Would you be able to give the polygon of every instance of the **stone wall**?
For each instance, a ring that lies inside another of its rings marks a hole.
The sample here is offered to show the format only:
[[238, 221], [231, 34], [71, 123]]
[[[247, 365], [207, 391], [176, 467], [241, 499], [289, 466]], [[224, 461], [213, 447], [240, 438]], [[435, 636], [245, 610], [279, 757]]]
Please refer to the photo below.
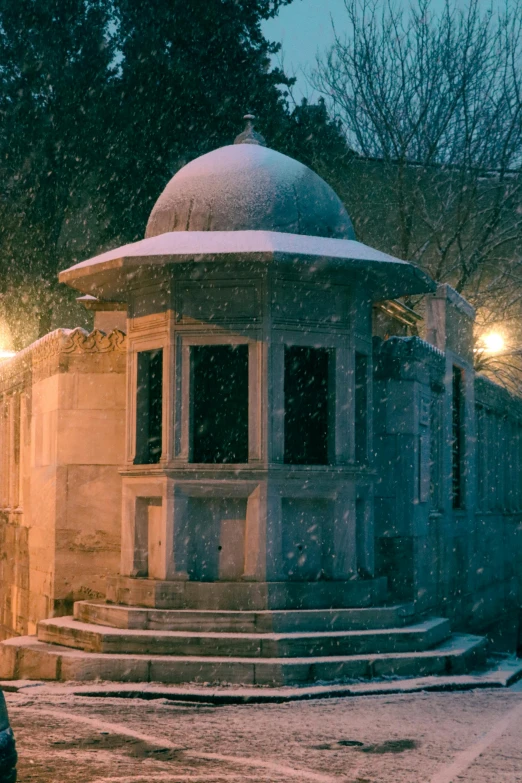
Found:
[[[495, 384], [475, 374], [468, 361], [447, 347], [446, 353], [416, 337], [395, 337], [383, 342], [377, 339], [375, 349], [375, 418], [374, 455], [377, 477], [375, 505], [377, 572], [387, 576], [394, 597], [415, 602], [418, 611], [434, 612], [450, 618], [459, 630], [484, 631], [507, 615], [514, 617], [521, 602], [519, 578], [522, 555], [522, 401]], [[456, 465], [452, 373], [454, 365], [464, 368], [461, 432], [461, 500], [454, 494]]]
[[476, 559], [473, 568], [475, 573], [474, 594], [474, 613], [476, 621], [489, 620], [491, 613], [488, 607], [503, 604], [510, 613], [516, 607], [522, 607], [522, 400], [511, 396], [507, 391], [485, 378], [478, 376], [475, 383], [475, 405], [477, 444], [476, 468], [477, 484], [477, 495], [473, 550]]
[[17, 634], [35, 633], [37, 620], [70, 611], [74, 600], [84, 597], [104, 596], [106, 575], [118, 571], [120, 547], [121, 484], [118, 467], [123, 460], [124, 434], [126, 338], [118, 329], [107, 335], [97, 331], [90, 334], [79, 330], [56, 330], [0, 366], [0, 635], [4, 638]]

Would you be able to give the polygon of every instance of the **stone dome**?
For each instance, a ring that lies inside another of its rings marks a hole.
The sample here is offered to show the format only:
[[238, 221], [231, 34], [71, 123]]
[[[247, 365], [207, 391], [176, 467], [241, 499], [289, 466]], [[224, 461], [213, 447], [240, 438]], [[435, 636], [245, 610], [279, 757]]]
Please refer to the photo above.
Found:
[[146, 229], [147, 238], [170, 232], [183, 231], [238, 231], [257, 230], [346, 239], [355, 239], [351, 221], [341, 201], [329, 185], [308, 167], [287, 156], [256, 143], [237, 143], [213, 151], [198, 158], [183, 167], [169, 182], [153, 208]]

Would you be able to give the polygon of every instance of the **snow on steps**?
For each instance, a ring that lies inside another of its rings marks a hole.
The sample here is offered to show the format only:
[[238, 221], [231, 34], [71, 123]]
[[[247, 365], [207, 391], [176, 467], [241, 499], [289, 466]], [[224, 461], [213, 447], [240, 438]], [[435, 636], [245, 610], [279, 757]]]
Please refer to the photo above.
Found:
[[111, 628], [101, 625], [78, 622], [72, 616], [41, 621], [38, 625], [38, 641], [79, 649], [89, 652], [189, 656], [213, 656], [271, 658], [314, 656], [339, 656], [418, 651], [433, 647], [448, 638], [450, 634], [449, 620], [441, 618], [433, 618], [404, 627], [366, 630], [278, 633], [249, 633], [137, 630]]
[[207, 683], [219, 682], [246, 685], [282, 686], [388, 677], [422, 677], [435, 674], [450, 675], [463, 674], [485, 663], [486, 640], [482, 637], [453, 633], [450, 638], [430, 650], [407, 652], [377, 653], [358, 655], [312, 656], [304, 658], [278, 658], [206, 656], [176, 656], [94, 653], [41, 642], [34, 637], [16, 637], [0, 644], [0, 678], [75, 681], [105, 680], [110, 682]]

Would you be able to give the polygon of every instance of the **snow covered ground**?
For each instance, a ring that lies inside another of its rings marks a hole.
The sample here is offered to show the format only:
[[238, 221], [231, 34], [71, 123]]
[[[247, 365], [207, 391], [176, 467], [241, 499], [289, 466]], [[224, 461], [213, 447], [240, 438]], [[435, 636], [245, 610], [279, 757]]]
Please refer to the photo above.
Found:
[[215, 706], [200, 704], [73, 696], [60, 690], [31, 688], [6, 695], [20, 755], [19, 778], [21, 783], [219, 783], [234, 781], [277, 783], [293, 780], [326, 783], [513, 783], [522, 781], [522, 683], [509, 688], [461, 692], [431, 693], [322, 700], [275, 705]]

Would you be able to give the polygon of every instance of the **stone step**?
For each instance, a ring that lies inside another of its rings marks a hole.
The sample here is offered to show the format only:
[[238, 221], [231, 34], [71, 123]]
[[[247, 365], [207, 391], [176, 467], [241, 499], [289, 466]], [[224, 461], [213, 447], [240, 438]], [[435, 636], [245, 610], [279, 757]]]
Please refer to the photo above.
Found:
[[316, 657], [283, 659], [207, 656], [156, 656], [91, 653], [43, 643], [32, 637], [15, 637], [0, 644], [0, 679], [27, 679], [72, 681], [155, 682], [167, 684], [194, 683], [225, 683], [267, 686], [294, 685], [387, 677], [416, 677], [440, 674], [463, 674], [485, 664], [487, 643], [485, 638], [453, 633], [450, 638], [429, 651], [348, 656]]
[[434, 618], [406, 627], [369, 630], [290, 633], [244, 633], [136, 630], [118, 629], [76, 621], [72, 616], [41, 621], [38, 626], [38, 641], [80, 649], [89, 652], [188, 656], [215, 656], [276, 658], [287, 657], [351, 655], [425, 650], [438, 644], [450, 635], [450, 627], [448, 619]]
[[412, 604], [365, 608], [300, 610], [224, 611], [149, 609], [116, 605], [98, 601], [79, 601], [74, 604], [74, 616], [76, 620], [114, 628], [144, 630], [250, 633], [309, 631], [367, 630], [400, 627], [412, 622], [415, 610]]
[[379, 606], [386, 602], [387, 582], [385, 577], [370, 579], [354, 579], [345, 581], [283, 582], [257, 582], [235, 581], [227, 582], [167, 581], [119, 576], [109, 576], [107, 580], [107, 600], [111, 603], [137, 607], [165, 609], [193, 609], [235, 611], [247, 610], [252, 611], [271, 609], [322, 609]]

